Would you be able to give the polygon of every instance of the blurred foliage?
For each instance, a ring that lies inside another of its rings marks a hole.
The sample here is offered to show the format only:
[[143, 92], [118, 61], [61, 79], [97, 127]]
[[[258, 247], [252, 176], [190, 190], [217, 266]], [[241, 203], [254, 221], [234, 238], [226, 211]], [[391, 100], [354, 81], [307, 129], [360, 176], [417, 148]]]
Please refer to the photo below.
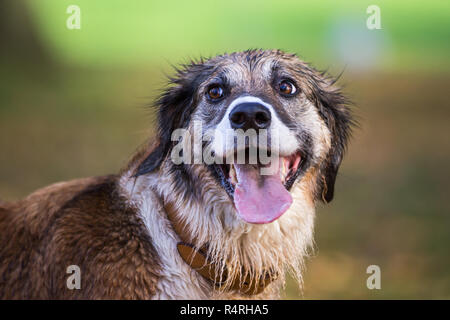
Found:
[[[337, 182], [335, 201], [319, 208], [316, 226], [316, 249], [306, 267], [303, 293], [299, 292], [291, 281], [287, 285], [285, 298], [450, 298], [450, 259], [447, 246], [450, 241], [449, 167], [450, 157], [449, 142], [450, 14], [448, 1], [239, 1], [90, 1], [42, 0], [10, 1], [0, 3], [0, 196], [4, 201], [17, 199], [42, 186], [61, 180], [117, 172], [140, 143], [153, 133], [153, 113], [146, 107], [165, 84], [165, 73], [170, 73], [171, 65], [192, 58], [254, 47], [279, 48], [298, 53], [316, 66], [338, 72], [347, 67], [341, 81], [355, 103], [361, 126], [355, 133]], [[377, 4], [381, 7], [382, 30], [367, 31], [365, 24], [367, 4]], [[380, 265], [382, 274], [382, 290], [366, 289], [366, 267], [373, 264]], [[81, 30], [68, 30], [66, 26], [68, 4], [78, 4], [81, 9]], [[367, 47], [374, 51], [362, 60], [367, 69], [352, 63], [368, 52]]]
[[[342, 22], [352, 21], [350, 39], [361, 33], [361, 43], [356, 50], [363, 50], [374, 34], [384, 39], [379, 65], [384, 69], [449, 69], [450, 35], [450, 2], [437, 0], [424, 2], [416, 0], [382, 1], [350, 0], [337, 1], [331, 0], [309, 1], [287, 0], [282, 1], [240, 0], [218, 1], [203, 0], [197, 1], [132, 1], [116, 0], [102, 1], [80, 0], [29, 0], [31, 11], [44, 40], [57, 58], [81, 65], [114, 67], [152, 65], [156, 63], [179, 60], [188, 57], [209, 56], [225, 52], [244, 50], [250, 48], [276, 48], [296, 52], [322, 66], [329, 67], [335, 58], [332, 38], [336, 27], [342, 26]], [[81, 9], [82, 29], [75, 31], [64, 28], [67, 17], [65, 11], [69, 4], [77, 4]], [[372, 4], [377, 4], [381, 10], [382, 30], [368, 31], [366, 25], [367, 14], [365, 9]]]

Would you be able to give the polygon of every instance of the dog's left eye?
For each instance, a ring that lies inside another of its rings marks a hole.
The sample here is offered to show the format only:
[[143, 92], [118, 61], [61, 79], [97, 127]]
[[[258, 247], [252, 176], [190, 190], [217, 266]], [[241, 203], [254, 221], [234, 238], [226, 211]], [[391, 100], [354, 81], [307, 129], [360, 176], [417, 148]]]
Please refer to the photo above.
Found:
[[223, 97], [224, 93], [223, 88], [219, 85], [214, 85], [210, 87], [209, 88], [207, 92], [207, 93], [210, 99], [215, 100], [217, 100]]
[[281, 93], [285, 95], [292, 95], [296, 93], [297, 89], [296, 87], [291, 81], [287, 80], [284, 80], [279, 83], [279, 87], [278, 88]]

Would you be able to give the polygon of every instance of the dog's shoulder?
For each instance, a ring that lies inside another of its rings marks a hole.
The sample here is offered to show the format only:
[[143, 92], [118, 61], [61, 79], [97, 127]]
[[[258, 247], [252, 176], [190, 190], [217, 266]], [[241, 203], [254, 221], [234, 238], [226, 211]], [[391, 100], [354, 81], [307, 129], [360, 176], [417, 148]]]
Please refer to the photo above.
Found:
[[23, 231], [35, 235], [39, 235], [47, 226], [54, 216], [62, 207], [79, 194], [93, 187], [111, 179], [111, 175], [106, 177], [92, 177], [57, 183], [53, 184], [35, 191], [25, 198], [15, 202], [0, 202], [0, 230], [3, 235], [7, 234], [8, 228], [14, 229], [12, 234], [17, 234], [17, 228], [27, 228]]
[[[48, 229], [62, 207], [79, 193], [102, 180], [104, 178], [87, 178], [64, 182], [56, 183], [38, 190], [21, 200], [14, 202], [0, 202], [0, 298], [28, 298], [34, 296], [30, 283], [35, 279], [31, 280], [30, 273], [42, 272], [44, 267], [42, 250], [44, 241], [48, 236]], [[28, 287], [27, 292], [22, 288]]]
[[[3, 275], [0, 279], [0, 297], [3, 286], [7, 284], [17, 286], [15, 297], [64, 298], [149, 298], [153, 294], [157, 279], [158, 261], [149, 236], [135, 209], [122, 199], [116, 189], [117, 175], [77, 180], [53, 185], [39, 190], [17, 203], [7, 204], [0, 208], [0, 242], [3, 247], [0, 251], [0, 270]], [[82, 282], [80, 290], [67, 290], [67, 268], [74, 264], [80, 268]], [[137, 282], [145, 280], [148, 286], [137, 286]]]

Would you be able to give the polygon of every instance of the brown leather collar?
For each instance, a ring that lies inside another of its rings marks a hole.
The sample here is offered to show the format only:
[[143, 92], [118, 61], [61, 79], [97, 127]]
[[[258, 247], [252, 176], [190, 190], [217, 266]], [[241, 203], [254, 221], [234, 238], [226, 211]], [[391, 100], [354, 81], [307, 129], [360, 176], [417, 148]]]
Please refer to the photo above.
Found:
[[247, 274], [243, 271], [237, 273], [230, 285], [225, 287], [228, 277], [230, 273], [226, 261], [219, 263], [214, 263], [209, 260], [207, 256], [207, 244], [201, 248], [197, 248], [191, 243], [195, 241], [195, 237], [191, 237], [186, 234], [185, 225], [177, 216], [173, 203], [169, 202], [163, 205], [168, 218], [181, 241], [177, 243], [177, 249], [182, 259], [202, 276], [211, 282], [215, 287], [231, 291], [237, 291], [243, 294], [250, 295], [255, 295], [261, 293], [278, 276], [273, 272], [265, 272], [259, 276], [259, 281], [254, 281], [257, 279], [253, 279], [248, 274], [243, 280], [241, 274]]

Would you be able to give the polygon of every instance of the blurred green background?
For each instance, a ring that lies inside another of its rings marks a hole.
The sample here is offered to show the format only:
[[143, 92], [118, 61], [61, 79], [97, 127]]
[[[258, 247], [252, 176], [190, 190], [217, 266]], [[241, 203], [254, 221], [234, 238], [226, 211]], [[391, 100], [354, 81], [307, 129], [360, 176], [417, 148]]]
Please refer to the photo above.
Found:
[[[302, 1], [191, 1], [7, 0], [0, 3], [0, 199], [15, 200], [42, 186], [61, 180], [116, 172], [152, 131], [153, 115], [146, 107], [165, 84], [165, 75], [172, 72], [171, 65], [185, 62], [192, 58], [251, 48], [277, 48], [296, 53], [319, 68], [337, 74], [345, 70], [340, 82], [356, 104], [361, 128], [356, 131], [338, 179], [335, 199], [331, 204], [319, 208], [316, 226], [316, 251], [307, 264], [302, 293], [290, 280], [285, 291], [285, 298], [322, 299], [371, 299], [450, 298], [450, 206], [449, 202], [450, 148], [450, 1], [334, 1], [330, 0]], [[381, 8], [381, 30], [368, 30], [366, 8], [373, 3]], [[368, 290], [366, 269], [370, 264], [381, 267], [381, 290]], [[81, 30], [66, 28], [67, 6], [77, 4], [81, 10]]]

